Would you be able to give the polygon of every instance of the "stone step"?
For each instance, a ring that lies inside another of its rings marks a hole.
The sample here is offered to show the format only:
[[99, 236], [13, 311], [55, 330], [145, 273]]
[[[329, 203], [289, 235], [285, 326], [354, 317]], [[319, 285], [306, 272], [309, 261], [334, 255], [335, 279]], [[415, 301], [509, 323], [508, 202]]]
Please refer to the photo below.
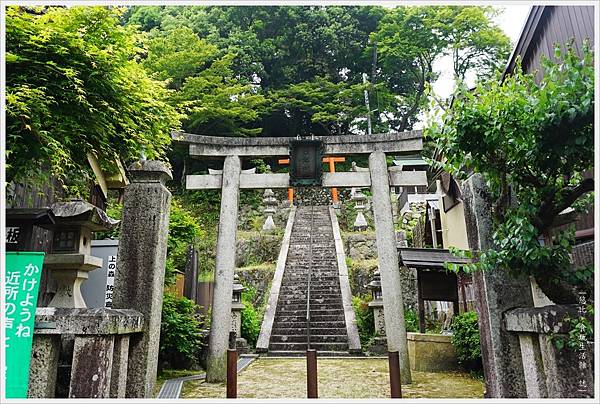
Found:
[[[302, 351], [298, 350], [299, 351], [269, 351], [263, 355], [269, 357], [302, 357], [306, 356], [306, 351]], [[344, 351], [317, 351], [317, 357], [349, 357], [351, 353]]]
[[[343, 306], [341, 300], [339, 300], [335, 303], [321, 304], [316, 304], [311, 302], [310, 307], [311, 311], [315, 310], [332, 309], [339, 310], [343, 310]], [[287, 310], [306, 310], [306, 303], [288, 304], [280, 302], [281, 308], [285, 308]]]
[[[313, 343], [311, 340], [311, 349], [315, 349], [318, 351], [348, 351], [348, 346], [347, 342], [329, 342], [325, 343], [315, 342]], [[269, 348], [270, 351], [276, 350], [279, 351], [291, 351], [306, 350], [308, 345], [304, 342], [305, 343], [270, 343]]]
[[[331, 335], [321, 334], [315, 334], [311, 333], [311, 343], [347, 343], [347, 334], [335, 334]], [[270, 343], [305, 343], [307, 339], [306, 333], [303, 335], [271, 335]]]
[[[315, 321], [322, 316], [338, 316], [342, 321], [344, 318], [344, 310], [340, 309], [333, 309], [329, 310], [325, 309], [326, 310], [310, 310], [310, 320]], [[284, 317], [301, 317], [306, 320], [306, 310], [277, 310], [277, 313], [275, 313], [275, 321]]]
[[[315, 327], [311, 321], [311, 332], [318, 335], [347, 335], [347, 331], [344, 326], [335, 328], [329, 327]], [[305, 324], [299, 325], [301, 326], [284, 328], [285, 327], [276, 327], [272, 329], [272, 335], [306, 335], [306, 329]]]
[[[345, 329], [345, 321], [342, 320], [338, 321], [330, 321], [320, 322], [311, 320], [311, 328], [318, 329], [328, 329], [326, 328], [335, 329]], [[302, 321], [292, 321], [282, 322], [274, 326], [272, 333], [276, 329], [299, 328], [304, 328], [306, 325], [306, 321], [305, 319]]]
[[[335, 315], [321, 315], [323, 314], [316, 315], [311, 315], [311, 325], [313, 322], [320, 322], [341, 321], [345, 321], [345, 318], [342, 311], [342, 313]], [[301, 315], [282, 315], [280, 316], [276, 315], [274, 320], [274, 324], [277, 325], [287, 322], [306, 322], [306, 315], [299, 316]]]

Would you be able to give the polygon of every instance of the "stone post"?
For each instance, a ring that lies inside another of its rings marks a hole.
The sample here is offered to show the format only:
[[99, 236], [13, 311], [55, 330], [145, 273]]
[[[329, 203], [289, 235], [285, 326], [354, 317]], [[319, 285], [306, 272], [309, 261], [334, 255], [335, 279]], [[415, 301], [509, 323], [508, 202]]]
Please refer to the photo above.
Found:
[[224, 164], [222, 182], [222, 191], [217, 246], [216, 262], [211, 320], [206, 375], [206, 382], [211, 383], [226, 382], [226, 366], [228, 342], [230, 327], [233, 282], [235, 265], [235, 249], [238, 215], [240, 175], [241, 171], [241, 162], [239, 156], [226, 156]]
[[[527, 397], [519, 340], [518, 336], [505, 330], [503, 324], [503, 313], [510, 309], [520, 307], [531, 307], [533, 303], [529, 278], [515, 279], [509, 276], [505, 271], [492, 270], [474, 273], [473, 280], [477, 312], [478, 312], [482, 355], [486, 387], [486, 397]], [[491, 216], [491, 205], [488, 195], [488, 190], [481, 175], [474, 175], [467, 180], [463, 187], [463, 194], [465, 218], [469, 247], [473, 251], [485, 250], [492, 247], [491, 240], [492, 229]]]
[[111, 362], [113, 358], [114, 343], [115, 335], [77, 335], [74, 342], [73, 357], [69, 390], [69, 398], [109, 398], [110, 394], [112, 371]]
[[408, 352], [406, 331], [404, 317], [404, 311], [398, 257], [392, 213], [388, 172], [385, 154], [381, 151], [375, 151], [369, 155], [369, 165], [373, 198], [372, 203], [376, 233], [378, 260], [381, 278], [388, 351], [399, 351], [401, 372], [401, 381], [406, 384], [412, 382]]
[[144, 332], [132, 335], [130, 341], [127, 377], [126, 398], [147, 398], [152, 397], [157, 372], [164, 278], [169, 220], [171, 194], [165, 185], [166, 181], [172, 179], [171, 173], [162, 162], [154, 161], [142, 161], [132, 164], [129, 168], [132, 183], [125, 188], [123, 214], [118, 254], [118, 269], [115, 281], [113, 299], [113, 308], [122, 309], [134, 309], [144, 314]]
[[60, 335], [44, 335], [34, 334], [32, 347], [27, 398], [55, 398], [58, 362], [60, 350]]

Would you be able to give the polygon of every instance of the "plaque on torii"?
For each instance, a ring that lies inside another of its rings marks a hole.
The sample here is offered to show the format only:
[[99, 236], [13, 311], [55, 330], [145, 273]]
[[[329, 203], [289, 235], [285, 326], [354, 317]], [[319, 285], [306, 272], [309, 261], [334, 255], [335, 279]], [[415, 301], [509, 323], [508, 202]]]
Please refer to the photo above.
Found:
[[323, 143], [321, 140], [306, 139], [292, 139], [290, 142], [290, 161], [289, 184], [291, 187], [302, 186], [321, 186], [323, 171], [322, 167]]

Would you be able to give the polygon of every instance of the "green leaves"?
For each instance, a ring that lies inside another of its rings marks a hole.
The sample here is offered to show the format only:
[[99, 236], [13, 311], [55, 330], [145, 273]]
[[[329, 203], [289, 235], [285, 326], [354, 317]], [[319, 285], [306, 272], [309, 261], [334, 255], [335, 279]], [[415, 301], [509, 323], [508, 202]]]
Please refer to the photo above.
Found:
[[481, 349], [479, 332], [477, 314], [471, 310], [460, 315], [454, 317], [451, 326], [452, 334], [451, 341], [456, 351], [457, 359], [459, 364], [468, 370], [473, 370], [480, 369], [482, 365], [481, 360]]
[[431, 124], [425, 132], [437, 145], [438, 151], [446, 159], [438, 164], [458, 178], [465, 178], [474, 172], [483, 174], [490, 188], [494, 213], [493, 238], [494, 249], [480, 252], [478, 269], [503, 269], [516, 274], [523, 273], [567, 281], [574, 285], [583, 283], [572, 275], [569, 255], [574, 235], [570, 229], [554, 231], [555, 221], [564, 209], [572, 207], [577, 211], [584, 211], [591, 201], [589, 193], [593, 188], [593, 180], [583, 178], [582, 174], [593, 167], [593, 129], [594, 83], [593, 54], [586, 43], [580, 56], [569, 46], [557, 50], [558, 62], [543, 61], [544, 76], [538, 86], [533, 75], [524, 74], [518, 66], [514, 73], [502, 82], [494, 81], [481, 83], [473, 92], [462, 85], [457, 89], [452, 107], [443, 114], [439, 123]]
[[126, 162], [138, 158], [143, 149], [148, 158], [164, 159], [165, 151], [170, 142], [170, 128], [178, 126], [178, 113], [164, 102], [167, 93], [161, 84], [149, 78], [143, 69], [134, 59], [139, 49], [136, 44], [137, 35], [131, 27], [124, 27], [118, 22], [123, 10], [115, 8], [91, 7], [47, 8], [38, 14], [30, 13], [24, 7], [7, 8], [7, 66], [6, 77], [7, 99], [7, 176], [8, 182], [45, 182], [50, 174], [64, 181], [66, 189], [78, 193], [83, 190], [69, 187], [69, 182], [90, 170], [87, 160], [87, 153], [94, 153], [104, 167], [114, 165], [114, 159], [118, 158]]

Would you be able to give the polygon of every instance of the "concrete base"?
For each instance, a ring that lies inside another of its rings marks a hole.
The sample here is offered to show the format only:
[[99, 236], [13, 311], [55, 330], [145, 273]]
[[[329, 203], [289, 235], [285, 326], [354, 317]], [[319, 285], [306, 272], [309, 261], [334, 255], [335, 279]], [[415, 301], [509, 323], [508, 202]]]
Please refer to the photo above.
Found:
[[409, 355], [412, 370], [427, 372], [440, 372], [458, 370], [459, 368], [456, 357], [456, 353], [451, 341], [451, 336], [447, 335], [412, 333], [407, 333]]

